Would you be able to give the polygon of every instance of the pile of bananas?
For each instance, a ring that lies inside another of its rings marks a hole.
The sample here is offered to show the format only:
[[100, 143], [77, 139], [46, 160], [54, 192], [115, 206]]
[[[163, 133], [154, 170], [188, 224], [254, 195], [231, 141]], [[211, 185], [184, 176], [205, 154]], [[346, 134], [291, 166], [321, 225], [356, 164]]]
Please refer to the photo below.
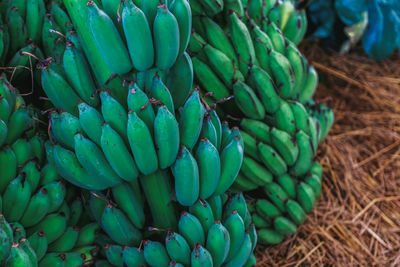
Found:
[[45, 139], [38, 129], [38, 113], [33, 107], [27, 107], [18, 92], [3, 75], [0, 79], [0, 123], [1, 127], [0, 150], [0, 231], [1, 240], [0, 259], [0, 264], [6, 266], [39, 266], [56, 266], [55, 261], [65, 261], [65, 266], [79, 266], [93, 261], [93, 257], [89, 252], [93, 248], [95, 233], [99, 226], [95, 223], [91, 223], [83, 217], [83, 203], [78, 196], [74, 187], [67, 187], [52, 165], [48, 163], [45, 147]]
[[[292, 1], [264, 0], [104, 0], [88, 1], [0, 0], [0, 63], [5, 66], [9, 77], [25, 90], [34, 83], [33, 99], [39, 97], [38, 105], [44, 112], [25, 105], [25, 101], [4, 75], [0, 79], [0, 213], [0, 236], [4, 242], [0, 263], [10, 266], [78, 266], [94, 264], [100, 266], [254, 266], [256, 260], [253, 252], [258, 241], [265, 245], [276, 244], [295, 232], [297, 225], [303, 223], [321, 193], [322, 168], [314, 159], [318, 144], [327, 134], [334, 120], [333, 112], [326, 106], [314, 103], [312, 97], [318, 84], [318, 74], [296, 47], [303, 37], [307, 27], [304, 10], [297, 10]], [[231, 126], [220, 118], [233, 121]]]
[[193, 0], [194, 12], [193, 22], [194, 28], [189, 45], [189, 51], [192, 57], [196, 80], [201, 84], [203, 89], [213, 95], [208, 101], [216, 101], [229, 98], [233, 93], [235, 103], [226, 102], [220, 106], [223, 113], [237, 117], [232, 119], [240, 127], [245, 149], [245, 154], [242, 167], [238, 177], [232, 187], [232, 191], [245, 191], [249, 199], [256, 198], [248, 202], [259, 234], [259, 241], [263, 244], [275, 244], [281, 242], [285, 236], [293, 234], [296, 230], [296, 225], [301, 224], [306, 218], [306, 214], [312, 210], [321, 190], [322, 168], [314, 159], [318, 145], [324, 138], [332, 125], [334, 118], [333, 112], [326, 106], [316, 104], [311, 100], [318, 83], [318, 76], [315, 70], [296, 47], [306, 32], [306, 23], [304, 11], [297, 11], [292, 1], [258, 0], [199, 1]]

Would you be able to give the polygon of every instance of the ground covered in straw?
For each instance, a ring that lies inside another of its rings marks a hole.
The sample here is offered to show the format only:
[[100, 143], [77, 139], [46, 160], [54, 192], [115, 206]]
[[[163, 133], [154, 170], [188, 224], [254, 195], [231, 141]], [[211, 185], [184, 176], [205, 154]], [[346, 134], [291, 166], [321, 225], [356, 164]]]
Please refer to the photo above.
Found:
[[366, 58], [362, 51], [355, 51], [349, 54], [341, 55], [324, 51], [316, 45], [306, 45], [302, 47], [309, 60], [317, 69], [320, 75], [320, 83], [316, 97], [317, 101], [326, 103], [334, 110], [336, 117], [335, 123], [329, 135], [320, 147], [318, 157], [324, 168], [322, 195], [313, 213], [308, 216], [308, 220], [299, 228], [297, 233], [278, 246], [258, 247], [258, 266], [400, 266], [400, 57], [399, 53], [382, 62], [378, 63]]

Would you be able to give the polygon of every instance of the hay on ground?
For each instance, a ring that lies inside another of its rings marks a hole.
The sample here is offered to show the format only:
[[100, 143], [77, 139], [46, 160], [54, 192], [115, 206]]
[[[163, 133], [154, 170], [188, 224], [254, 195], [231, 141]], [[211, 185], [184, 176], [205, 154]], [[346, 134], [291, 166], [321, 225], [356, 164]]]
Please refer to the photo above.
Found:
[[334, 110], [336, 118], [335, 123], [329, 135], [319, 148], [318, 158], [324, 168], [322, 195], [315, 209], [308, 217], [307, 221], [299, 227], [298, 232], [280, 245], [267, 247], [261, 247], [257, 249], [258, 266], [400, 266], [400, 54], [394, 55], [389, 59], [379, 63], [369, 60], [360, 50], [344, 55], [326, 52], [315, 45], [304, 45], [303, 50], [309, 60], [318, 70], [320, 77], [320, 83], [315, 100], [326, 103]]

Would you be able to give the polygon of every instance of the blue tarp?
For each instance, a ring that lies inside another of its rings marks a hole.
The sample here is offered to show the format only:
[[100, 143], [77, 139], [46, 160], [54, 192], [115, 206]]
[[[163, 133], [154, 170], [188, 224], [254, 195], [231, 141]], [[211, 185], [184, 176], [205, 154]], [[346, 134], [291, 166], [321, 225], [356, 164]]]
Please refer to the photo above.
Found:
[[311, 22], [317, 26], [316, 30], [311, 34], [316, 37], [323, 38], [331, 37], [336, 34], [334, 30], [335, 20], [338, 19], [346, 26], [352, 26], [364, 20], [363, 13], [367, 12], [368, 24], [362, 38], [362, 45], [367, 54], [372, 58], [377, 60], [381, 60], [392, 54], [396, 48], [400, 48], [400, 0], [336, 0], [332, 1], [322, 0], [311, 0], [308, 10]]

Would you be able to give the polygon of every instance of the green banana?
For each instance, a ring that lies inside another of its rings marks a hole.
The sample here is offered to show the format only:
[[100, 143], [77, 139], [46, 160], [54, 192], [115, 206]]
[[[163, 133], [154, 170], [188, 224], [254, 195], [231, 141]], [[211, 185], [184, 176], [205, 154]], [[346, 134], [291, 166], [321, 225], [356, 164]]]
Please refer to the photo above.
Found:
[[212, 267], [213, 265], [213, 260], [211, 255], [209, 251], [206, 249], [200, 244], [196, 244], [191, 254], [191, 266], [196, 267]]
[[[12, 144], [27, 130], [34, 126], [34, 122], [31, 116], [31, 110], [26, 107], [21, 107], [11, 114], [8, 124], [7, 123], [8, 129], [7, 137], [5, 140], [5, 144]], [[13, 109], [15, 105], [10, 105], [10, 109], [11, 107], [13, 111]], [[7, 100], [9, 104], [11, 103], [11, 99], [10, 101]]]
[[87, 172], [91, 175], [97, 177], [106, 182], [111, 186], [117, 185], [122, 181], [114, 171], [108, 163], [102, 151], [97, 147], [95, 143], [86, 138], [82, 134], [78, 133], [75, 136], [75, 150], [76, 156], [80, 163]]
[[230, 96], [229, 90], [227, 88], [223, 83], [216, 75], [214, 71], [204, 62], [198, 57], [192, 58], [194, 71], [196, 78], [200, 83], [204, 89], [208, 92], [212, 93], [214, 99], [222, 99], [226, 98]]
[[36, 232], [30, 236], [28, 238], [29, 243], [34, 250], [36, 254], [37, 260], [39, 261], [43, 258], [46, 253], [48, 246], [47, 240], [43, 231], [40, 231]]
[[322, 180], [323, 170], [322, 166], [321, 165], [318, 161], [314, 161], [310, 169], [310, 173], [315, 175], [321, 179], [319, 180]]
[[97, 94], [95, 94], [96, 88], [89, 66], [83, 54], [77, 49], [73, 43], [68, 40], [66, 48], [63, 55], [63, 65], [66, 77], [69, 83], [79, 96], [83, 100], [90, 105], [96, 107], [99, 102], [99, 98]]
[[139, 88], [138, 84], [134, 84], [129, 86], [129, 91], [127, 100], [128, 108], [136, 113], [140, 119], [144, 121], [148, 128], [151, 134], [152, 135], [153, 135], [153, 131], [155, 115], [152, 105], [149, 105], [150, 101], [147, 95]]
[[45, 216], [49, 211], [50, 203], [50, 198], [48, 194], [48, 190], [46, 188], [42, 188], [34, 195], [33, 195], [28, 204], [20, 221], [25, 227], [29, 227], [34, 225], [40, 222]]
[[216, 15], [217, 14], [222, 11], [224, 6], [224, 2], [221, 0], [203, 0], [205, 1], [200, 1], [200, 3], [202, 6], [207, 15], [212, 16]]
[[21, 247], [19, 243], [13, 243], [11, 247], [11, 249], [10, 254], [5, 263], [5, 266], [24, 266], [31, 267], [33, 266], [30, 260], [28, 255]]
[[240, 189], [239, 191], [250, 191], [256, 189], [259, 185], [254, 181], [247, 177], [241, 172], [240, 172], [237, 177], [233, 185], [234, 185]]
[[101, 224], [104, 231], [116, 242], [121, 245], [135, 245], [139, 244], [142, 237], [141, 232], [131, 224], [127, 217], [118, 209], [109, 204], [105, 208], [102, 215], [101, 220]]
[[173, 0], [169, 5], [169, 10], [170, 8], [171, 12], [175, 17], [178, 23], [179, 28], [179, 32], [180, 38], [179, 51], [178, 55], [182, 55], [186, 49], [188, 45], [190, 37], [192, 26], [192, 14], [190, 5], [188, 1], [184, 0]]
[[196, 243], [204, 245], [205, 241], [205, 233], [203, 228], [198, 218], [191, 214], [187, 212], [183, 212], [180, 218], [178, 225], [179, 233], [185, 238], [189, 245], [192, 249], [195, 247]]
[[311, 167], [313, 162], [314, 152], [315, 150], [313, 146], [311, 138], [306, 134], [302, 131], [301, 130], [296, 133], [296, 141], [298, 145], [299, 149], [299, 154], [298, 159], [294, 165], [292, 167], [290, 171], [296, 176], [300, 176], [305, 174], [309, 171]]
[[128, 47], [130, 55], [133, 65], [133, 67], [139, 71], [144, 71], [148, 69], [153, 65], [154, 61], [154, 49], [152, 36], [150, 27], [149, 22], [146, 18], [145, 13], [139, 8], [129, 1], [125, 1], [127, 2], [123, 2], [122, 17], [122, 23], [124, 31], [125, 36], [127, 40]]
[[242, 167], [241, 172], [249, 179], [254, 183], [260, 186], [264, 185], [267, 183], [271, 182], [273, 178], [271, 173], [261, 165], [251, 158], [245, 156], [244, 158]]
[[282, 54], [276, 51], [272, 50], [269, 54], [270, 58], [269, 57], [269, 62], [272, 75], [275, 81], [281, 97], [285, 99], [293, 97], [293, 94], [296, 80], [295, 73], [288, 59]]
[[285, 212], [285, 202], [288, 198], [288, 196], [282, 187], [281, 187], [276, 183], [273, 182], [266, 185], [265, 184], [264, 190], [267, 195], [269, 198], [280, 211]]
[[51, 4], [50, 13], [54, 19], [57, 24], [58, 25], [59, 25], [63, 32], [67, 32], [68, 30], [72, 28], [72, 24], [67, 14], [66, 13], [57, 3], [53, 2]]
[[278, 90], [272, 79], [266, 71], [255, 65], [250, 68], [250, 78], [253, 82], [255, 86], [266, 111], [267, 112], [272, 114], [279, 110], [280, 105], [280, 101], [279, 96], [277, 92]]
[[31, 196], [31, 190], [30, 185], [25, 179], [25, 173], [20, 173], [20, 175], [16, 178], [10, 182], [3, 195], [2, 202], [3, 200], [3, 214], [9, 221], [14, 222], [18, 221], [22, 217], [25, 210], [29, 203]]
[[72, 202], [70, 205], [71, 213], [70, 217], [68, 221], [68, 226], [72, 226], [77, 225], [80, 218], [82, 214], [83, 210], [82, 201], [81, 203], [80, 199], [77, 199], [73, 201]]
[[26, 15], [25, 22], [27, 30], [27, 34], [28, 38], [35, 42], [38, 42], [40, 38], [41, 28], [45, 10], [42, 8], [44, 4], [42, 0], [27, 0], [26, 3]]
[[220, 221], [222, 218], [222, 208], [223, 204], [222, 203], [221, 197], [222, 196], [219, 195], [215, 196], [208, 198], [208, 202], [213, 212], [214, 217], [215, 219]]
[[299, 101], [304, 104], [305, 103], [310, 99], [311, 99], [315, 92], [317, 88], [318, 82], [318, 74], [313, 66], [309, 66], [307, 70], [307, 78], [306, 78], [302, 89], [299, 96]]
[[65, 261], [66, 257], [64, 253], [47, 253], [41, 260], [39, 263], [39, 267], [50, 267], [52, 266], [61, 267], [65, 265]]
[[[261, 121], [245, 118], [243, 118], [240, 123], [241, 128], [242, 128], [246, 131], [241, 133], [243, 134], [241, 135], [245, 135], [246, 133], [255, 140], [254, 142], [257, 144], [257, 141], [261, 141], [267, 144], [271, 144], [272, 143], [271, 138], [269, 133], [271, 128], [266, 124]], [[256, 151], [255, 151], [251, 154], [257, 155]], [[246, 145], [244, 149], [248, 148]], [[258, 155], [257, 157], [254, 158], [258, 158]], [[257, 148], [252, 148], [255, 149]]]
[[215, 191], [219, 182], [221, 171], [221, 162], [220, 157], [218, 151], [214, 145], [207, 139], [201, 139], [196, 151], [195, 157], [198, 165], [199, 173], [200, 191], [199, 195], [201, 199], [208, 199]]
[[276, 182], [279, 184], [289, 197], [289, 198], [294, 199], [296, 198], [296, 180], [293, 178], [288, 174], [284, 174], [280, 176], [279, 175], [276, 179]]
[[287, 172], [287, 166], [283, 158], [277, 153], [275, 149], [268, 145], [263, 143], [260, 143], [257, 145], [260, 157], [262, 161], [267, 167], [271, 173], [277, 176], [282, 175]]
[[8, 185], [15, 177], [17, 173], [17, 159], [13, 150], [9, 147], [5, 146], [0, 151], [0, 167], [2, 170], [0, 173], [0, 193], [4, 192], [4, 191]]
[[295, 233], [297, 229], [296, 225], [291, 221], [288, 219], [284, 217], [281, 216], [274, 219], [274, 229], [278, 232], [286, 236], [287, 236], [291, 235]]
[[243, 220], [246, 216], [247, 212], [247, 207], [246, 202], [242, 193], [236, 193], [234, 196], [229, 199], [225, 205], [224, 213], [224, 217], [226, 218], [229, 217], [235, 210], [240, 215]]
[[213, 266], [221, 266], [225, 260], [228, 254], [230, 247], [230, 236], [228, 230], [222, 225], [220, 221], [216, 221], [210, 228], [207, 235], [206, 249], [210, 252], [213, 260]]
[[[84, 254], [82, 254], [75, 252], [68, 252], [70, 253], [65, 253], [66, 258], [65, 261], [65, 266], [73, 266], [71, 267], [78, 266], [82, 266], [86, 261], [86, 257]], [[90, 261], [87, 261], [88, 262], [90, 263]]]
[[317, 176], [313, 174], [311, 175], [310, 175], [305, 178], [304, 177], [304, 182], [311, 186], [314, 192], [316, 198], [318, 198], [321, 194], [321, 182], [318, 176]]
[[256, 210], [258, 214], [262, 216], [262, 218], [266, 220], [275, 218], [276, 217], [281, 215], [281, 211], [273, 204], [269, 201], [265, 199], [258, 199], [256, 203]]
[[159, 101], [167, 107], [170, 112], [174, 115], [175, 115], [173, 99], [168, 89], [162, 81], [160, 77], [159, 78], [158, 73], [156, 73], [153, 79], [152, 85], [149, 93], [151, 97]]
[[12, 240], [9, 239], [5, 231], [1, 229], [0, 232], [0, 242], [1, 240], [0, 246], [1, 250], [0, 251], [0, 263], [3, 264], [7, 259], [9, 255], [11, 250]]
[[257, 65], [258, 64], [256, 55], [252, 39], [249, 31], [245, 23], [241, 21], [238, 15], [234, 12], [230, 10], [231, 14], [229, 16], [229, 28], [233, 44], [234, 47], [239, 59], [239, 68], [241, 72], [244, 76], [247, 76], [248, 70], [248, 66], [253, 64]]
[[189, 245], [183, 236], [177, 233], [169, 231], [165, 240], [165, 246], [169, 256], [173, 261], [175, 261], [188, 265], [190, 264], [190, 253], [191, 251]]
[[67, 219], [64, 213], [54, 213], [48, 215], [38, 224], [28, 229], [27, 228], [27, 232], [28, 236], [38, 231], [43, 231], [47, 240], [48, 244], [52, 243], [53, 242], [59, 238], [64, 232], [67, 227]]
[[224, 83], [228, 87], [237, 80], [243, 81], [244, 79], [243, 75], [240, 71], [236, 69], [234, 61], [231, 59], [221, 51], [207, 44], [203, 46], [204, 52], [208, 59], [209, 64], [214, 71]]
[[305, 108], [300, 102], [293, 101], [289, 101], [288, 104], [289, 104], [293, 114], [295, 122], [296, 128], [301, 130], [306, 133], [311, 137], [310, 127], [309, 122], [308, 120], [309, 116], [306, 109]]
[[256, 212], [252, 214], [252, 220], [255, 226], [259, 229], [259, 228], [263, 228], [271, 226], [271, 222], [269, 218], [270, 217], [263, 217]]
[[0, 120], [0, 146], [2, 146], [7, 136], [8, 129], [6, 123], [2, 120]]
[[232, 61], [233, 61], [233, 64], [237, 66], [238, 62], [235, 51], [232, 45], [227, 36], [226, 36], [224, 31], [218, 24], [208, 17], [204, 16], [205, 17], [201, 17], [201, 21], [204, 26], [205, 31], [206, 35], [205, 36], [210, 44], [217, 49], [221, 51]]
[[105, 123], [102, 127], [102, 131], [100, 143], [101, 143], [101, 148], [108, 162], [116, 173], [123, 179], [126, 181], [131, 181], [137, 179], [139, 173], [135, 164], [134, 160], [127, 147], [120, 135], [113, 129], [112, 129], [110, 125]]
[[240, 249], [244, 241], [245, 237], [245, 226], [243, 220], [237, 211], [233, 211], [229, 217], [228, 216], [225, 222], [224, 221], [224, 226], [225, 226], [229, 233], [230, 239], [230, 246], [228, 254], [226, 258], [225, 262], [228, 262], [235, 257], [235, 256]]
[[236, 135], [231, 142], [224, 148], [220, 156], [221, 160], [221, 175], [216, 189], [213, 195], [219, 195], [226, 191], [233, 183], [242, 165], [243, 159], [243, 148], [240, 142], [240, 138]]
[[296, 132], [296, 127], [294, 115], [290, 106], [285, 100], [281, 100], [280, 108], [279, 109], [274, 115], [274, 120], [276, 128], [281, 129], [279, 130], [285, 131], [291, 135], [294, 136]]
[[298, 98], [300, 93], [303, 88], [306, 77], [307, 68], [308, 68], [307, 62], [305, 58], [296, 47], [294, 44], [289, 41], [286, 40], [286, 52], [285, 54], [292, 67], [294, 74], [295, 80], [295, 84], [293, 90], [292, 97], [293, 95], [296, 100]]
[[[23, 47], [27, 38], [27, 31], [26, 26], [24, 22], [23, 16], [25, 16], [18, 13], [21, 12], [21, 8], [19, 8], [15, 6], [12, 6], [7, 13], [10, 37], [11, 42], [10, 43], [9, 54], [15, 54], [19, 47]], [[25, 14], [24, 11], [23, 14]]]
[[200, 189], [199, 172], [198, 166], [196, 161], [189, 151], [185, 146], [181, 146], [176, 160], [172, 167], [172, 172], [174, 176], [175, 180], [175, 191], [177, 200], [181, 205], [186, 206], [192, 206], [198, 198]]
[[284, 235], [272, 229], [268, 228], [263, 228], [258, 231], [259, 243], [265, 245], [273, 245], [278, 244], [282, 242], [284, 238]]
[[224, 266], [228, 267], [241, 266], [242, 266], [246, 263], [252, 252], [252, 242], [249, 233], [246, 232], [243, 237], [243, 241], [239, 249], [236, 253]]
[[118, 245], [111, 245], [107, 244], [104, 248], [107, 260], [108, 260], [108, 262], [114, 266], [123, 266], [124, 262], [123, 263], [122, 251], [122, 247]]
[[96, 235], [99, 231], [100, 226], [96, 223], [91, 223], [86, 225], [79, 230], [79, 234], [76, 242], [75, 247], [80, 247], [92, 245], [94, 241]]
[[120, 74], [124, 74], [130, 71], [132, 67], [132, 63], [130, 59], [128, 51], [110, 17], [100, 9], [97, 6], [92, 0], [87, 3], [88, 9], [88, 26], [96, 47], [104, 61], [111, 71]]
[[299, 182], [301, 183], [297, 185], [297, 200], [306, 213], [307, 213], [311, 212], [315, 205], [315, 201], [316, 199], [315, 194], [311, 186], [306, 183], [302, 182]]
[[48, 65], [43, 67], [41, 77], [41, 81], [43, 89], [53, 104], [58, 108], [65, 110], [73, 115], [77, 116], [77, 106], [80, 100], [79, 96], [78, 96], [67, 82], [62, 75], [57, 72], [54, 66], [55, 63], [51, 63]]
[[143, 266], [146, 264], [144, 256], [143, 250], [133, 247], [124, 247], [122, 253], [123, 260], [124, 262], [127, 266], [138, 267]]
[[136, 112], [130, 111], [128, 115], [127, 133], [129, 142], [134, 159], [139, 171], [146, 175], [148, 175], [156, 171], [158, 167], [158, 160], [156, 150], [149, 130], [145, 123], [137, 116]]
[[168, 266], [170, 261], [170, 259], [166, 250], [164, 246], [159, 242], [147, 240], [144, 243], [144, 256], [146, 260], [147, 263], [151, 266]]
[[290, 218], [294, 223], [298, 225], [303, 223], [306, 219], [306, 214], [305, 212], [298, 202], [294, 201], [296, 200], [289, 199], [286, 203], [286, 209], [288, 214]]
[[75, 245], [78, 239], [79, 232], [79, 228], [71, 227], [67, 227], [65, 231], [58, 239], [51, 243], [48, 247], [48, 251], [51, 252], [63, 252], [68, 251], [75, 247]]
[[236, 103], [240, 110], [248, 117], [254, 119], [263, 119], [265, 115], [265, 109], [262, 103], [251, 88], [246, 84], [240, 81], [238, 81], [233, 84], [233, 91]]
[[76, 155], [69, 150], [63, 148], [59, 145], [56, 145], [52, 148], [47, 148], [51, 150], [54, 157], [54, 165], [61, 176], [68, 181], [73, 184], [80, 187], [90, 190], [102, 190], [107, 188], [113, 185], [115, 183], [108, 180], [98, 179], [98, 177], [90, 174], [81, 166]]
[[217, 146], [217, 135], [216, 130], [209, 114], [207, 112], [204, 118], [203, 123], [203, 124], [200, 135], [200, 141], [205, 138], [205, 139], [209, 140], [211, 144], [215, 147]]
[[195, 204], [190, 207], [189, 208], [189, 212], [195, 216], [200, 222], [202, 226], [205, 233], [206, 234], [207, 234], [209, 229], [212, 225], [214, 221], [214, 217], [213, 212], [210, 206], [207, 201], [203, 200], [198, 200]]
[[73, 149], [74, 147], [74, 137], [76, 133], [82, 133], [82, 130], [80, 124], [79, 119], [73, 115], [67, 112], [61, 112], [59, 117], [60, 121], [60, 126], [65, 144], [68, 148]]
[[11, 147], [15, 154], [17, 161], [18, 166], [24, 165], [26, 163], [30, 160], [32, 160], [34, 157], [33, 153], [32, 148], [28, 140], [23, 138], [19, 138]]
[[200, 99], [199, 90], [195, 90], [188, 99], [183, 107], [181, 111], [179, 124], [180, 134], [180, 142], [184, 145], [190, 150], [193, 148], [198, 139], [200, 135], [203, 120], [205, 112], [205, 109]]
[[175, 62], [178, 56], [180, 47], [180, 31], [178, 22], [174, 15], [168, 9], [167, 5], [161, 3], [157, 8], [157, 14], [154, 20], [153, 29], [153, 34], [155, 50], [155, 62], [157, 67], [162, 70], [170, 68]]
[[116, 99], [112, 97], [110, 93], [106, 91], [102, 91], [100, 94], [101, 102], [101, 111], [104, 119], [106, 123], [110, 124], [113, 129], [118, 132], [121, 137], [127, 142], [127, 126], [128, 116], [123, 106]]
[[271, 138], [272, 144], [277, 151], [282, 157], [285, 161], [288, 166], [293, 166], [299, 157], [299, 149], [296, 142], [293, 139], [287, 132], [283, 131], [280, 130], [276, 128], [272, 128], [270, 132], [270, 136]]
[[[168, 88], [173, 99], [175, 109], [177, 109], [183, 105], [188, 97], [191, 89], [192, 89], [193, 81], [194, 77], [192, 60], [188, 53], [184, 52], [183, 54], [179, 56], [175, 63], [169, 70], [167, 78], [165, 82]], [[178, 0], [176, 1], [182, 1]]]

